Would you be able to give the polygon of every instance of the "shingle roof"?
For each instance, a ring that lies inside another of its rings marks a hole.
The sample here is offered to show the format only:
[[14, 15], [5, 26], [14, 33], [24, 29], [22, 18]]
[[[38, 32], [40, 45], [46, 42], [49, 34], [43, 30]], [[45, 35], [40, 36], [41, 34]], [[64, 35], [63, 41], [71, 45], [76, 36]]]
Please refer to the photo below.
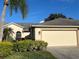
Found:
[[62, 18], [58, 18], [56, 19], [42, 23], [42, 25], [79, 25], [79, 20], [68, 19]]
[[22, 26], [25, 28], [27, 28], [31, 27], [31, 24], [27, 23], [15, 23]]
[[16, 24], [20, 25], [24, 27], [23, 30], [25, 31], [29, 31], [29, 29], [31, 26], [31, 24], [27, 23], [18, 23]]
[[25, 31], [29, 31], [29, 30], [32, 26], [33, 25], [38, 25], [38, 23], [15, 23], [24, 27], [23, 30]]

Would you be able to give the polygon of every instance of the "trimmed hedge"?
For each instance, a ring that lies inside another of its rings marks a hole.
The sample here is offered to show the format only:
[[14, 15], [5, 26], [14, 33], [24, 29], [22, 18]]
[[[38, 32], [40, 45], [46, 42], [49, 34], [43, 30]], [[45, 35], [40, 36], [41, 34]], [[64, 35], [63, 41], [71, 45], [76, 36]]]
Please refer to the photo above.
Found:
[[47, 46], [47, 42], [42, 41], [38, 41], [28, 40], [24, 40], [22, 41], [18, 41], [15, 43], [14, 44], [14, 49], [13, 50], [17, 52], [21, 52], [32, 51], [37, 51], [44, 50]]
[[24, 41], [11, 42], [0, 42], [0, 57], [4, 57], [10, 55], [15, 52], [25, 52], [30, 51], [28, 52], [33, 51], [40, 51], [44, 50], [47, 46], [47, 42], [42, 41], [38, 41], [28, 40], [22, 40]]
[[7, 56], [11, 54], [12, 54], [13, 44], [10, 42], [0, 42], [0, 56], [2, 57], [3, 56]]

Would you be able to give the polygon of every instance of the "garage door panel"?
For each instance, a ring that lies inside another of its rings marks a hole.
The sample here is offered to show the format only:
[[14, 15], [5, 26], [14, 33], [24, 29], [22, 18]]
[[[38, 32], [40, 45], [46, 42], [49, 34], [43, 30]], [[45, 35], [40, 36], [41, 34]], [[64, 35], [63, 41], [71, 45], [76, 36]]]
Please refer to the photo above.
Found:
[[46, 41], [47, 43], [48, 41], [48, 46], [76, 46], [77, 44], [77, 40], [76, 31], [42, 31], [42, 40]]

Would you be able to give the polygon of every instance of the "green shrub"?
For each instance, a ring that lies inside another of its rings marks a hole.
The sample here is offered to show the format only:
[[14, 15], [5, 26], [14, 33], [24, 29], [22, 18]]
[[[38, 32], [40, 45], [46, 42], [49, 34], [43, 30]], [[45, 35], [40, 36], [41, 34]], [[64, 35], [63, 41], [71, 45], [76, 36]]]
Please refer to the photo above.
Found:
[[17, 44], [17, 48], [15, 49], [18, 49], [19, 52], [24, 52], [28, 51], [30, 46], [33, 41], [31, 40], [22, 40], [24, 41], [19, 41], [15, 44]]
[[47, 46], [47, 42], [41, 41], [33, 41], [30, 46], [29, 49], [30, 47], [30, 51], [37, 51], [44, 50]]
[[47, 45], [48, 45], [47, 42], [41, 41], [35, 41], [36, 44], [35, 44], [37, 48], [37, 50], [41, 50], [46, 49]]
[[5, 56], [3, 57], [10, 55], [14, 52], [21, 52], [34, 51], [40, 51], [47, 47], [47, 43], [43, 41], [39, 41], [27, 40], [23, 40], [23, 41], [9, 42], [0, 42], [0, 56]]
[[30, 51], [37, 51], [42, 50], [47, 47], [47, 42], [42, 41], [38, 41], [28, 40], [24, 40], [22, 41], [16, 41], [18, 42], [14, 43], [13, 50], [17, 52], [21, 52]]
[[0, 42], [0, 56], [7, 56], [11, 54], [12, 54], [13, 44], [9, 42]]

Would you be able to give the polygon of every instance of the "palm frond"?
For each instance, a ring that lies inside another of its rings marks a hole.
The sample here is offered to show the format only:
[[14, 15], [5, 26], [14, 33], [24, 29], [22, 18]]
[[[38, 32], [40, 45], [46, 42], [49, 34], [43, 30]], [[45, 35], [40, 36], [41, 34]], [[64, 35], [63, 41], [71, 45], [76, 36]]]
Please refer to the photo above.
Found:
[[25, 17], [27, 12], [27, 8], [25, 7], [27, 7], [26, 2], [25, 0], [19, 0], [19, 5], [22, 15], [23, 19]]
[[16, 13], [18, 9], [20, 10], [23, 18], [25, 17], [27, 13], [27, 9], [26, 0], [11, 0], [9, 1], [10, 3], [9, 2], [10, 8], [10, 14], [11, 16], [14, 9], [15, 11]]

